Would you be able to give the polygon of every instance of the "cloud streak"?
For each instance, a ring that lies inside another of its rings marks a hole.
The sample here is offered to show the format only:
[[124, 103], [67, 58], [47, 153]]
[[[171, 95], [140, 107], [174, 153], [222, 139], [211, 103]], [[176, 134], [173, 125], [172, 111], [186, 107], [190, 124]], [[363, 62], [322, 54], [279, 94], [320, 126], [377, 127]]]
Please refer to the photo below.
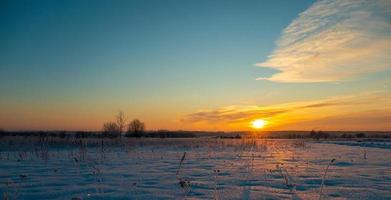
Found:
[[229, 122], [233, 123], [237, 122], [246, 121], [256, 118], [270, 118], [286, 113], [304, 109], [309, 109], [322, 108], [334, 106], [341, 106], [362, 104], [365, 103], [363, 99], [359, 102], [349, 97], [343, 97], [338, 99], [329, 99], [307, 102], [298, 102], [294, 103], [277, 105], [267, 106], [230, 106], [213, 110], [208, 110], [192, 113], [182, 118], [182, 122], [203, 122], [201, 121], [210, 122]]
[[262, 80], [267, 80], [279, 82], [323, 82], [347, 80], [370, 73], [391, 69], [391, 2], [386, 0], [343, 0], [337, 1], [323, 0], [315, 3], [305, 11], [300, 14], [283, 32], [277, 43], [276, 49], [269, 55], [267, 60], [256, 65], [262, 67], [270, 67], [279, 71], [270, 77], [262, 77], [257, 79]]
[[[315, 121], [318, 121], [322, 119], [328, 119], [328, 120], [336, 118], [346, 119], [347, 123], [351, 123], [348, 116], [354, 111], [356, 118], [364, 121], [368, 118], [368, 122], [372, 110], [378, 110], [379, 106], [383, 109], [377, 113], [387, 114], [387, 117], [391, 111], [391, 103], [389, 100], [391, 96], [383, 91], [379, 91], [377, 92], [369, 92], [356, 95], [346, 96], [339, 96], [331, 98], [311, 101], [296, 102], [292, 103], [266, 106], [231, 106], [209, 110], [205, 110], [192, 113], [182, 117], [181, 121], [187, 123], [203, 123], [218, 127], [224, 127], [227, 125], [237, 124], [237, 127], [246, 127], [249, 121], [260, 118], [268, 120], [271, 126], [278, 127], [290, 127], [286, 124], [296, 125], [301, 123], [310, 124]], [[345, 122], [339, 121], [340, 125]], [[390, 123], [388, 128], [391, 128], [391, 124]], [[301, 127], [302, 129], [306, 127]]]
[[269, 118], [281, 114], [285, 113], [290, 110], [286, 108], [266, 108], [255, 106], [228, 106], [230, 107], [221, 108], [214, 110], [201, 111], [190, 114], [182, 118], [182, 122], [208, 122], [212, 123], [219, 122], [230, 122], [234, 123], [237, 122], [246, 121], [253, 118]]

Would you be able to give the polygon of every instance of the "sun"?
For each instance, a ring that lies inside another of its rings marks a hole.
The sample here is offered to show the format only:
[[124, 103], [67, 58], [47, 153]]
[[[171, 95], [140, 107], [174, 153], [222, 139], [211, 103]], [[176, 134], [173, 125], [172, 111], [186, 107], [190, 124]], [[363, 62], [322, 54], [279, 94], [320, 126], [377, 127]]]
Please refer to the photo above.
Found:
[[251, 127], [255, 129], [260, 129], [264, 128], [265, 124], [266, 126], [266, 121], [262, 119], [257, 119], [251, 122]]

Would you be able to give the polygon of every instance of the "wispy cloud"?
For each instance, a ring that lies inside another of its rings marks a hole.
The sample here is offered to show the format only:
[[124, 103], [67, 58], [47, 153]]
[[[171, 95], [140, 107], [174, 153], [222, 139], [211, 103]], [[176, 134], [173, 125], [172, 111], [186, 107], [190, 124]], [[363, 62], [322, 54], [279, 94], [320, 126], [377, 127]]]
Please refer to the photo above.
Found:
[[332, 98], [313, 101], [297, 102], [286, 104], [263, 106], [241, 106], [235, 105], [217, 109], [213, 110], [207, 110], [195, 112], [188, 115], [182, 118], [182, 121], [187, 122], [199, 122], [203, 121], [210, 122], [229, 122], [233, 123], [243, 121], [247, 121], [251, 119], [258, 118], [269, 118], [286, 113], [306, 109], [311, 109], [328, 107], [337, 106], [349, 106], [368, 103], [368, 98], [360, 98], [360, 100], [355, 99], [350, 96], [344, 96], [342, 97], [336, 97]]
[[278, 108], [272, 108], [253, 106], [228, 106], [230, 107], [221, 108], [214, 110], [208, 110], [192, 113], [182, 118], [182, 122], [208, 122], [212, 123], [219, 122], [230, 122], [234, 123], [237, 122], [246, 121], [253, 118], [269, 118], [287, 112], [291, 109], [283, 108], [284, 107]]
[[[306, 101], [275, 105], [261, 106], [231, 106], [209, 110], [205, 110], [192, 113], [182, 117], [181, 121], [187, 123], [200, 123], [209, 124], [215, 126], [224, 127], [225, 125], [236, 124], [241, 125], [237, 127], [245, 128], [251, 120], [259, 118], [265, 119], [269, 121], [271, 127], [288, 127], [287, 124], [294, 124], [307, 123], [325, 118], [333, 119], [334, 118], [340, 118], [348, 113], [355, 112], [355, 116], [365, 121], [368, 116], [369, 118], [368, 111], [382, 107], [381, 113], [391, 113], [391, 103], [389, 100], [391, 96], [382, 91], [378, 91], [376, 92], [368, 92], [355, 95], [338, 96], [330, 98], [311, 101]], [[359, 113], [364, 113], [360, 117]], [[389, 127], [391, 129], [391, 123]], [[302, 129], [307, 127], [301, 127]]]
[[315, 3], [305, 11], [300, 14], [283, 32], [281, 37], [277, 43], [277, 47], [265, 62], [259, 63], [256, 66], [273, 68], [279, 71], [279, 72], [270, 77], [263, 77], [258, 79], [280, 82], [316, 82], [337, 81], [349, 79], [365, 74], [379, 71], [391, 68], [391, 1], [387, 0], [323, 0]]

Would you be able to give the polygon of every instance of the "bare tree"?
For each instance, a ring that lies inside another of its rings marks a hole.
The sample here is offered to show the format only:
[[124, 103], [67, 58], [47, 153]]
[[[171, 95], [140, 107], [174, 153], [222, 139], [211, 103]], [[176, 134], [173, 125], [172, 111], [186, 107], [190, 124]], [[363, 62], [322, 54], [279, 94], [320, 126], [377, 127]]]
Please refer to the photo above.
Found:
[[116, 117], [116, 123], [118, 128], [120, 132], [121, 133], [122, 133], [126, 125], [126, 118], [123, 111], [118, 111], [118, 113]]
[[122, 134], [126, 125], [126, 117], [123, 111], [118, 111], [117, 115], [116, 116], [115, 122], [107, 122], [103, 124], [103, 136], [114, 137], [120, 137]]
[[128, 137], [134, 136], [137, 137], [141, 137], [142, 134], [145, 130], [145, 124], [139, 120], [137, 119], [135, 119], [129, 123], [126, 135]]
[[120, 136], [121, 132], [117, 124], [113, 122], [108, 122], [103, 124], [103, 136], [108, 137], [116, 137]]

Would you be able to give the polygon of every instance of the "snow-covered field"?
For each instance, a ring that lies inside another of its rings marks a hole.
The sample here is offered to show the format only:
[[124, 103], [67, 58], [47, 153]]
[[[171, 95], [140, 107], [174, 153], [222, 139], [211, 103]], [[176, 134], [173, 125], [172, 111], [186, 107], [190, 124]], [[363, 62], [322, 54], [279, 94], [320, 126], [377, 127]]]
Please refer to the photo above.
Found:
[[143, 139], [114, 140], [84, 139], [81, 143], [77, 140], [72, 142], [58, 139], [51, 140], [23, 139], [16, 141], [4, 138], [0, 143], [0, 192], [4, 199], [176, 199], [391, 199], [391, 149], [327, 143], [318, 143], [302, 140], [224, 139], [197, 138], [189, 139]]
[[335, 141], [325, 141], [322, 143], [327, 143], [336, 144], [353, 146], [364, 147], [382, 148], [391, 150], [391, 141], [389, 140], [375, 140], [373, 141], [369, 140], [345, 141], [337, 140]]

